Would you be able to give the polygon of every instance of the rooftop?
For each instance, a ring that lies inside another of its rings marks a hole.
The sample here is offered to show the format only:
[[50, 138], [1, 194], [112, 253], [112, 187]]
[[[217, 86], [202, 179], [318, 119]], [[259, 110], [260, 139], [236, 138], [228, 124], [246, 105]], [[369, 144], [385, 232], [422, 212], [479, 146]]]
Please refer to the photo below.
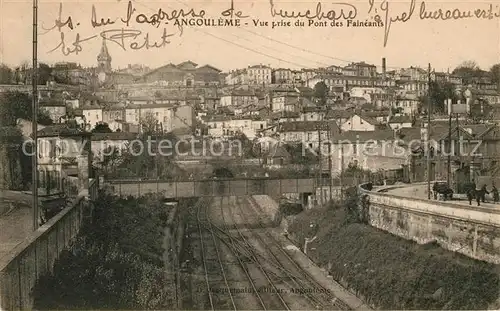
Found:
[[37, 132], [38, 137], [55, 137], [82, 136], [89, 136], [92, 134], [78, 127], [74, 127], [66, 123], [62, 124], [57, 124], [45, 127]]

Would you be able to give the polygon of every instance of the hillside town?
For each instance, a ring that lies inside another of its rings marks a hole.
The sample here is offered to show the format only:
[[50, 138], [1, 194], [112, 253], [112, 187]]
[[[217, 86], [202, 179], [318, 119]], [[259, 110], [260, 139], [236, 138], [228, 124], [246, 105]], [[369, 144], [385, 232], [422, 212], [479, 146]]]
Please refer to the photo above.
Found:
[[[196, 137], [226, 141], [243, 136], [249, 143], [269, 138], [279, 141], [278, 150], [261, 156], [266, 169], [304, 166], [304, 160], [294, 154], [301, 149], [314, 154], [321, 145], [324, 150], [347, 148], [355, 151], [347, 157], [341, 152], [319, 152], [306, 165], [316, 166], [316, 174], [331, 180], [347, 167], [355, 166], [363, 170], [381, 174], [386, 182], [412, 182], [425, 180], [424, 139], [436, 141], [431, 173], [435, 180], [446, 178], [449, 168], [446, 150], [450, 140], [464, 139], [473, 148], [472, 141], [483, 141], [476, 152], [481, 157], [453, 155], [451, 169], [456, 190], [460, 178], [467, 176], [470, 181], [480, 175], [495, 175], [499, 168], [496, 156], [500, 141], [497, 122], [500, 118], [500, 97], [497, 65], [490, 71], [482, 71], [471, 61], [450, 72], [438, 72], [411, 66], [395, 70], [388, 70], [386, 58], [382, 58], [379, 72], [376, 65], [358, 62], [340, 66], [294, 70], [259, 64], [224, 72], [208, 64], [201, 66], [190, 60], [177, 64], [170, 63], [154, 69], [141, 65], [130, 65], [124, 69], [114, 70], [110, 53], [104, 39], [94, 68], [85, 68], [75, 63], [40, 64], [38, 94], [39, 109], [48, 123], [39, 127], [39, 139], [52, 139], [67, 130], [84, 135], [91, 132], [92, 154], [89, 165], [103, 164], [105, 148], [123, 149], [140, 134], [148, 133], [157, 135], [169, 133], [178, 137]], [[13, 69], [3, 66], [1, 91], [5, 94], [30, 92], [31, 69], [27, 65]], [[41, 184], [50, 179], [60, 181], [65, 174], [62, 167], [51, 164], [41, 170]], [[16, 122], [26, 139], [31, 135], [31, 123], [21, 119]], [[405, 152], [396, 154], [385, 146], [385, 142], [393, 142], [405, 148]], [[431, 110], [431, 132], [426, 136], [429, 106]], [[9, 189], [16, 178], [4, 178], [3, 184]], [[407, 145], [410, 141], [423, 143]], [[53, 156], [49, 149], [47, 156]]]
[[391, 67], [386, 57], [376, 64], [359, 61], [319, 68], [286, 69], [260, 63], [225, 71], [191, 58], [175, 65], [166, 58], [164, 65], [153, 69], [145, 63], [116, 68], [104, 38], [94, 66], [86, 67], [71, 62], [39, 63], [36, 71], [26, 63], [16, 67], [0, 65], [0, 272], [0, 309], [58, 309], [271, 310], [498, 309], [500, 248], [498, 191], [500, 164], [500, 63], [483, 70], [472, 59], [444, 72], [409, 64], [404, 68]]

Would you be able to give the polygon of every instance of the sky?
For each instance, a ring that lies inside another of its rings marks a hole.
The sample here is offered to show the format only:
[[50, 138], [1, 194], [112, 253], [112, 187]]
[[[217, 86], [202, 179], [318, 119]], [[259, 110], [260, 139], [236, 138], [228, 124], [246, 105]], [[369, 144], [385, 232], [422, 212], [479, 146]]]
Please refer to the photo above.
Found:
[[[482, 69], [489, 69], [494, 63], [500, 63], [500, 16], [492, 19], [472, 18], [453, 20], [430, 20], [420, 18], [422, 1], [414, 1], [415, 10], [407, 22], [391, 22], [387, 43], [384, 47], [385, 27], [346, 27], [346, 21], [338, 20], [343, 26], [330, 27], [331, 20], [325, 27], [308, 27], [307, 22], [304, 27], [284, 27], [254, 26], [253, 20], [272, 22], [281, 20], [294, 23], [299, 19], [286, 19], [271, 15], [271, 3], [267, 0], [233, 0], [234, 12], [243, 11], [242, 27], [182, 27], [182, 34], [173, 21], [157, 26], [135, 23], [135, 17], [142, 13], [149, 16], [161, 9], [171, 15], [172, 10], [196, 11], [205, 10], [205, 18], [218, 19], [224, 10], [231, 7], [231, 0], [180, 0], [158, 1], [135, 0], [131, 2], [136, 9], [128, 27], [119, 20], [114, 25], [92, 27], [92, 6], [95, 6], [97, 20], [124, 18], [127, 14], [128, 0], [76, 1], [38, 0], [38, 58], [40, 62], [54, 63], [63, 61], [79, 63], [83, 66], [95, 66], [102, 43], [101, 32], [105, 30], [125, 28], [143, 32], [139, 37], [126, 39], [125, 50], [116, 42], [107, 41], [114, 69], [123, 68], [130, 64], [143, 64], [151, 68], [190, 60], [200, 65], [208, 64], [225, 71], [257, 64], [262, 64], [285, 68], [309, 68], [336, 65], [344, 66], [351, 62], [364, 61], [377, 65], [380, 69], [382, 58], [386, 57], [388, 70], [412, 66], [427, 67], [428, 62], [438, 71], [452, 70], [464, 61], [475, 60]], [[32, 2], [24, 0], [0, 0], [0, 62], [14, 66], [26, 61], [32, 62]], [[339, 16], [342, 8], [347, 13], [355, 7], [357, 20], [371, 19], [378, 14], [382, 21], [396, 17], [410, 10], [412, 0], [381, 1], [377, 0], [344, 0], [344, 4], [325, 1], [321, 3], [323, 13], [334, 9]], [[494, 11], [500, 15], [500, 2], [469, 1], [425, 0], [425, 11], [432, 12], [439, 9], [458, 9], [463, 12], [488, 9], [491, 2]], [[304, 0], [274, 0], [274, 9], [299, 12], [312, 11], [312, 16], [316, 11], [318, 1]], [[170, 43], [160, 48], [132, 50], [129, 43], [136, 42], [140, 46], [144, 41], [144, 34], [149, 34], [151, 44], [155, 41], [160, 42], [165, 27]], [[80, 44], [82, 51], [65, 56], [58, 47], [63, 32], [66, 44], [70, 47], [79, 33], [80, 39], [97, 36]], [[66, 26], [46, 31], [54, 26], [62, 2], [62, 23], [70, 16], [73, 23], [73, 30]]]

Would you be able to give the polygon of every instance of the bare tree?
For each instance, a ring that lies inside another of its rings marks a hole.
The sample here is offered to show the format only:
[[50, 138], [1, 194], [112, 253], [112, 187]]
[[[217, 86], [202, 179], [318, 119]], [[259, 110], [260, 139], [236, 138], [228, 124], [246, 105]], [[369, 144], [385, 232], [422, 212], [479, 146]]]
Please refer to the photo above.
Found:
[[147, 112], [140, 120], [140, 125], [144, 134], [153, 134], [157, 132], [158, 130], [158, 121], [156, 117], [153, 112]]

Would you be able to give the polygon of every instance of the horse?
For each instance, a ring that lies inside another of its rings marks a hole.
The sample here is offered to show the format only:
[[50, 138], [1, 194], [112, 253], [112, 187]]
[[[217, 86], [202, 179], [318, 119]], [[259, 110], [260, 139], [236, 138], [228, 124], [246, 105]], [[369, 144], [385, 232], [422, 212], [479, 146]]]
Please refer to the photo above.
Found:
[[437, 194], [439, 194], [443, 195], [444, 199], [445, 200], [450, 199], [450, 201], [453, 197], [453, 190], [446, 184], [435, 182], [433, 186], [432, 190], [434, 194], [434, 198], [437, 199]]

